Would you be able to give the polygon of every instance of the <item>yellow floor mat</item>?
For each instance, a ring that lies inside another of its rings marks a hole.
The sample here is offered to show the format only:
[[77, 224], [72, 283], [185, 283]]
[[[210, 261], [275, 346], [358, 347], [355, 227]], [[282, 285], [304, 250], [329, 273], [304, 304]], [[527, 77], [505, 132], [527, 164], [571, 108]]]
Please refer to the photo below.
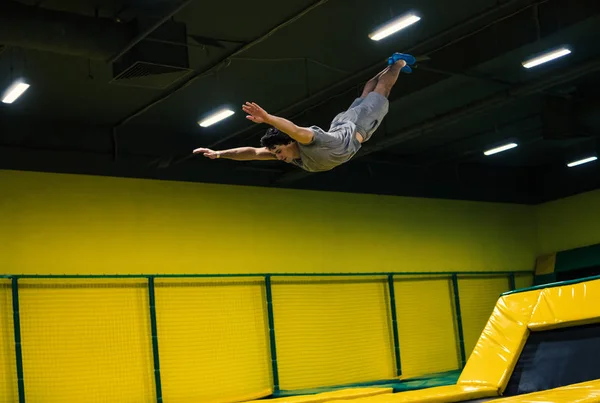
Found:
[[[431, 403], [447, 403], [460, 402], [472, 399], [497, 396], [497, 389], [490, 387], [477, 387], [469, 386], [451, 385], [420, 390], [404, 392], [388, 395], [383, 395], [354, 400], [353, 403], [404, 403], [408, 402]], [[347, 402], [347, 399], [329, 401], [332, 402]]]

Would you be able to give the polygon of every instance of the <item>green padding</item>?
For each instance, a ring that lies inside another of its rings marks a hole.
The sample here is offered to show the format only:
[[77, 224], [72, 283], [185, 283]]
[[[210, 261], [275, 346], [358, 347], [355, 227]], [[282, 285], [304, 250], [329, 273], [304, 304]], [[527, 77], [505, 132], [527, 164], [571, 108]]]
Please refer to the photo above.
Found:
[[600, 266], [600, 244], [599, 244], [589, 246], [570, 250], [557, 253], [556, 257], [555, 272], [563, 272], [585, 268], [596, 266]]
[[525, 292], [530, 291], [563, 286], [576, 284], [589, 281], [598, 280], [600, 279], [600, 276], [593, 276], [591, 277], [572, 280], [560, 282], [538, 285], [532, 287], [511, 291], [506, 292], [500, 295], [502, 296]]
[[394, 386], [389, 386], [394, 388], [394, 392], [401, 392], [406, 391], [423, 389], [442, 386], [456, 385], [462, 371], [458, 370], [431, 377], [423, 377], [406, 380]]
[[356, 387], [373, 387], [392, 388], [394, 393], [415, 390], [424, 389], [433, 387], [455, 385], [460, 375], [460, 370], [449, 372], [404, 380], [386, 380], [377, 382], [363, 383], [311, 389], [288, 391], [281, 391], [271, 396], [272, 398], [298, 396], [299, 395], [310, 395], [327, 392]]

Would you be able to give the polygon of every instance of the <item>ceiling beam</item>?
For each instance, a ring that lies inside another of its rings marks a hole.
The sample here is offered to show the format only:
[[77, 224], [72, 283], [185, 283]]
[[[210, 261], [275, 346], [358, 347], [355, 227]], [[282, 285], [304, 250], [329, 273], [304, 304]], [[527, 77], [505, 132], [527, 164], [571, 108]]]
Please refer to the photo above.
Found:
[[318, 7], [326, 3], [329, 0], [317, 0], [299, 13], [274, 27], [259, 37], [229, 53], [212, 64], [208, 67], [195, 72], [175, 87], [155, 99], [122, 119], [114, 125], [113, 129], [116, 134], [116, 130], [147, 111], [158, 104], [163, 102], [180, 91], [188, 87], [201, 78], [208, 74], [228, 60], [244, 52], [267, 39], [274, 34], [285, 27], [293, 23]]

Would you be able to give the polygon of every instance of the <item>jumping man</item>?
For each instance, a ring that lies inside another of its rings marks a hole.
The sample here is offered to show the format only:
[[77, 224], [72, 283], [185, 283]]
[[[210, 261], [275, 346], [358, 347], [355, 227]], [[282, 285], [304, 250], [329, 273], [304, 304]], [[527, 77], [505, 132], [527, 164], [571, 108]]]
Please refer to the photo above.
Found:
[[359, 150], [364, 142], [368, 141], [379, 126], [389, 110], [389, 94], [396, 82], [401, 71], [411, 72], [410, 65], [415, 63], [414, 57], [405, 54], [395, 53], [388, 61], [389, 66], [366, 83], [361, 96], [354, 101], [348, 110], [340, 113], [334, 118], [328, 131], [316, 126], [300, 127], [283, 118], [271, 115], [255, 103], [247, 102], [242, 108], [248, 119], [257, 124], [264, 123], [271, 126], [261, 140], [261, 148], [243, 147], [217, 151], [205, 148], [194, 149], [194, 154], [201, 154], [212, 159], [223, 158], [240, 161], [255, 160], [278, 160], [295, 165], [309, 172], [320, 172], [330, 170], [350, 160]]

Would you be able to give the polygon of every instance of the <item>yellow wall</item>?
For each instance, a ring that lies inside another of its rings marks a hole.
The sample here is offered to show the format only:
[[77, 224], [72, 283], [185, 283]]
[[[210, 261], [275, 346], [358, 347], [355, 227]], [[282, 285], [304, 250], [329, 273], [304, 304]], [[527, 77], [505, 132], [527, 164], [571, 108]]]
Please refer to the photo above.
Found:
[[427, 271], [532, 270], [535, 258], [536, 232], [532, 208], [527, 206], [275, 189], [69, 175], [0, 171], [0, 253], [3, 273], [183, 273]]
[[[593, 214], [600, 204], [599, 191], [535, 207], [497, 204], [346, 194], [95, 177], [0, 171], [0, 272], [30, 274], [319, 272], [531, 270], [537, 253], [561, 250], [600, 242], [600, 214]], [[146, 285], [135, 279], [125, 288], [120, 280], [22, 280], [20, 293], [23, 336], [27, 394], [46, 401], [76, 401], [86, 390], [60, 381], [76, 377], [89, 388], [97, 386], [96, 401], [129, 395], [152, 401], [154, 394]], [[173, 401], [230, 401], [269, 395], [272, 391], [263, 278], [248, 280], [157, 280], [156, 297], [164, 396]], [[279, 381], [284, 390], [391, 378], [395, 372], [386, 280], [302, 278], [273, 279], [273, 304], [278, 347]], [[396, 277], [395, 296], [403, 377], [456, 369], [460, 361], [451, 281], [449, 276]], [[470, 355], [500, 293], [509, 289], [507, 276], [458, 279], [466, 356]], [[0, 368], [6, 369], [0, 383], [6, 387], [0, 402], [15, 400], [16, 382], [13, 345], [0, 344]], [[8, 341], [12, 334], [9, 288], [5, 280], [0, 293], [0, 340]], [[130, 366], [118, 367], [138, 382], [125, 382], [113, 363], [125, 360]], [[529, 285], [531, 276], [516, 277], [517, 288]], [[58, 361], [61, 371], [48, 372]], [[231, 373], [235, 373], [239, 382], [231, 383]], [[97, 363], [89, 368], [89, 358]]]
[[543, 254], [556, 252], [600, 243], [600, 190], [599, 190], [543, 204], [536, 207], [536, 216], [538, 232], [538, 253]]
[[[0, 272], [31, 274], [321, 272], [532, 270], [535, 259], [536, 237], [534, 209], [527, 206], [406, 198], [52, 174], [0, 171]], [[138, 280], [123, 288], [118, 280], [22, 280], [23, 345], [37, 347], [23, 350], [28, 394], [47, 401], [80, 400], [82, 389], [67, 383], [53, 389], [47, 385], [75, 377], [89, 386], [114, 385], [94, 394], [99, 402], [124, 393], [153, 399], [153, 382], [146, 286]], [[173, 401], [241, 399], [271, 394], [271, 373], [266, 322], [264, 280], [183, 280], [157, 280], [156, 301], [164, 396]], [[281, 388], [293, 389], [376, 380], [396, 375], [386, 278], [323, 280], [304, 277], [273, 280], [273, 301]], [[450, 277], [411, 279], [397, 278], [395, 284], [403, 373], [405, 377], [455, 369], [459, 364]], [[459, 281], [467, 356], [501, 292], [508, 290], [507, 277]], [[112, 361], [129, 360], [130, 367], [122, 367], [138, 381], [125, 391]], [[0, 350], [0, 368], [13, 368], [10, 344]], [[0, 314], [0, 339], [10, 339], [13, 327]], [[89, 352], [96, 348], [100, 365], [88, 367]], [[5, 399], [14, 397], [15, 373], [0, 382], [13, 385]], [[0, 299], [0, 312], [9, 312], [8, 299]], [[62, 370], [45, 375], [56, 361]], [[231, 386], [232, 372], [238, 381]]]

